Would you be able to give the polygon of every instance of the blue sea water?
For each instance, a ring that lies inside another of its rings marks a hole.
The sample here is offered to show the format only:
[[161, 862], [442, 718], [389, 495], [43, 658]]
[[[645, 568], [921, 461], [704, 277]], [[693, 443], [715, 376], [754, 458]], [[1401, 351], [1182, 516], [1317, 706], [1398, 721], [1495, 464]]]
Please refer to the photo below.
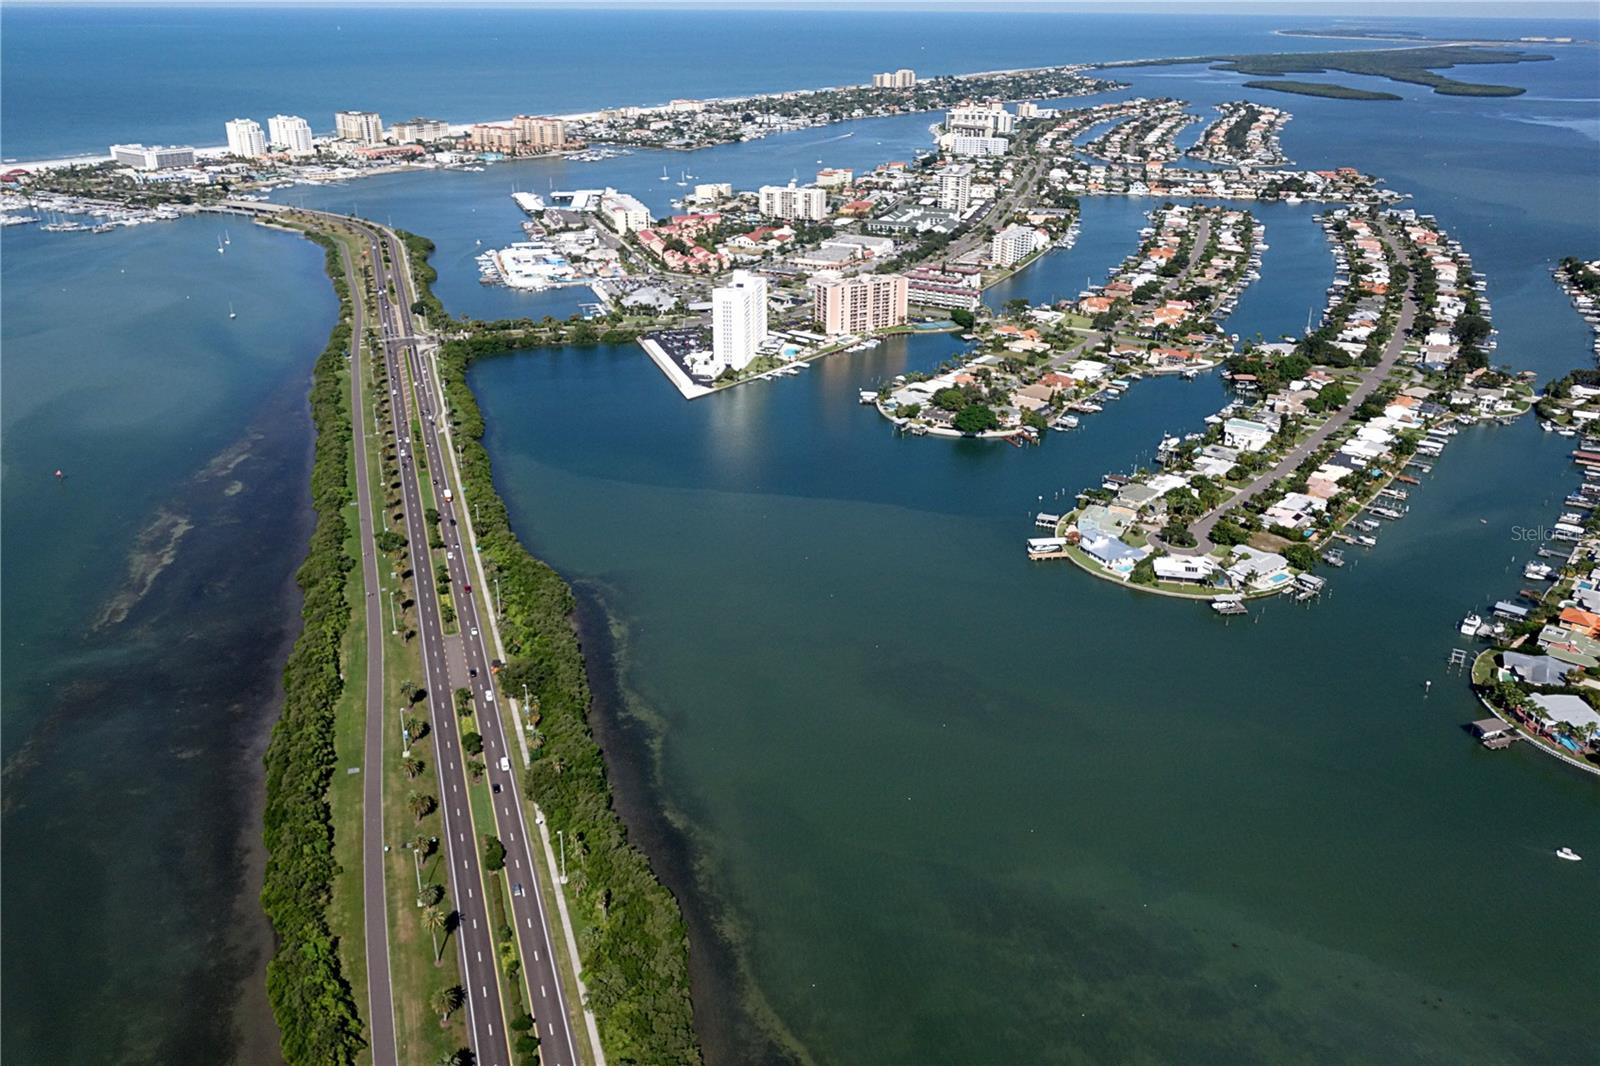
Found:
[[[1379, 549], [1333, 577], [1334, 595], [1310, 612], [1275, 604], [1246, 628], [1020, 560], [1030, 512], [1148, 454], [1161, 433], [1191, 428], [1223, 401], [1217, 382], [1144, 381], [1112, 409], [1037, 449], [894, 438], [853, 391], [957, 354], [958, 341], [931, 335], [687, 405], [634, 348], [522, 353], [475, 370], [501, 485], [526, 540], [578, 585], [620, 637], [609, 729], [658, 728], [631, 756], [637, 830], [686, 902], [704, 961], [717, 926], [735, 938], [723, 973], [696, 962], [701, 1027], [716, 1061], [745, 1061], [763, 1044], [749, 1018], [771, 1022], [820, 1061], [1584, 1061], [1596, 956], [1561, 930], [1594, 899], [1593, 873], [1548, 861], [1557, 842], [1600, 853], [1593, 783], [1529, 752], [1482, 753], [1455, 730], [1475, 709], [1443, 664], [1460, 613], [1517, 586], [1512, 527], [1549, 521], [1571, 477], [1562, 442], [1525, 425], [1465, 433]], [[1, 439], [4, 445], [5, 1057], [26, 1062], [266, 1062], [254, 872], [256, 761], [292, 611], [288, 580], [305, 538], [306, 377], [334, 310], [315, 249], [283, 234], [239, 228], [220, 258], [210, 220], [98, 236], [3, 232]], [[343, 106], [464, 119], [853, 81], [903, 63], [927, 73], [1170, 54], [1351, 47], [1270, 32], [1318, 18], [661, 11], [6, 8], [0, 9], [2, 154], [19, 159], [98, 150], [118, 140], [217, 142], [225, 118], [302, 112], [320, 128]], [[1182, 96], [1198, 111], [1242, 95], [1294, 111], [1284, 146], [1300, 165], [1367, 168], [1436, 213], [1488, 275], [1504, 360], [1549, 377], [1588, 361], [1588, 335], [1547, 275], [1559, 255], [1599, 256], [1600, 88], [1593, 50], [1556, 47], [1554, 63], [1472, 69], [1466, 76], [1529, 86], [1520, 99], [1449, 98], [1384, 82], [1403, 102], [1366, 105], [1239, 89], [1240, 77], [1187, 66], [1119, 72], [1137, 94]], [[906, 115], [683, 155], [644, 153], [589, 165], [547, 160], [283, 191], [282, 198], [392, 221], [437, 241], [441, 296], [454, 311], [482, 317], [570, 312], [576, 295], [522, 295], [477, 285], [473, 251], [518, 237], [510, 190], [613, 183], [665, 209], [661, 165], [747, 186], [825, 164], [860, 167], [925, 146], [925, 118]], [[1294, 331], [1321, 302], [1331, 264], [1307, 209], [1259, 205], [1271, 251], [1229, 325], [1243, 334]], [[1069, 297], [1132, 249], [1148, 201], [1089, 202], [1078, 247], [1049, 256], [1010, 284], [1030, 299]], [[1597, 35], [1591, 24], [1390, 22], [1427, 33]], [[1518, 922], [1466, 924], [1506, 906]]]

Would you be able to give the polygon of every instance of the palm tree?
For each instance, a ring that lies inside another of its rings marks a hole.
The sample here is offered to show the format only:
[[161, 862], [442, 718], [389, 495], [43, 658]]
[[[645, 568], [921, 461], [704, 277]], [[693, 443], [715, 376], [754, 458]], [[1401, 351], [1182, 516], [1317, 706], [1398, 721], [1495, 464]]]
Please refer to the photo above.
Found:
[[421, 794], [415, 791], [410, 791], [407, 795], [406, 803], [408, 808], [419, 823], [429, 813], [434, 809], [435, 801], [432, 796]]
[[441, 1055], [437, 1061], [436, 1066], [462, 1066], [464, 1060], [462, 1056], [462, 1052], [458, 1050], [453, 1052], [448, 1052]]
[[414, 779], [420, 775], [424, 767], [424, 763], [418, 758], [413, 757], [402, 760], [402, 767], [408, 778]]
[[440, 1014], [440, 1025], [447, 1023], [450, 1015], [461, 1007], [465, 998], [463, 989], [458, 985], [452, 985], [438, 990], [434, 995], [432, 1001], [433, 1009]]
[[445, 927], [447, 923], [447, 919], [443, 911], [434, 905], [424, 909], [422, 913], [422, 922], [429, 931], [433, 941], [437, 963], [441, 957], [441, 950], [438, 935]]

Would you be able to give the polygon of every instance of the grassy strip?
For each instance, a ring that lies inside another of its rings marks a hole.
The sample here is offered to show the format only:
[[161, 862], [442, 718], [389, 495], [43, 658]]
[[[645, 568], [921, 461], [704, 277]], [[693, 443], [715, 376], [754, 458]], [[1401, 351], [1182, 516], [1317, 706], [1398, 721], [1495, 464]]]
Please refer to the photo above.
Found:
[[500, 577], [503, 635], [510, 660], [500, 676], [506, 691], [517, 692], [525, 682], [538, 699], [532, 764], [525, 779], [526, 790], [542, 804], [551, 829], [565, 831], [570, 879], [566, 889], [581, 933], [584, 977], [608, 1055], [617, 1062], [698, 1063], [689, 993], [686, 930], [675, 900], [653, 874], [644, 855], [630, 844], [612, 806], [603, 758], [588, 729], [589, 692], [582, 654], [570, 618], [573, 607], [572, 591], [554, 570], [529, 555], [512, 530], [507, 509], [494, 489], [481, 414], [465, 378], [473, 358], [503, 352], [515, 343], [505, 334], [487, 333], [445, 343], [438, 356], [439, 370], [457, 432], [464, 491], [474, 511], [478, 543], [488, 563]]
[[1403, 99], [1398, 94], [1369, 90], [1336, 84], [1307, 82], [1292, 80], [1254, 80], [1243, 83], [1245, 88], [1271, 90], [1300, 95], [1347, 100], [1374, 101], [1393, 101]]
[[414, 289], [418, 297], [412, 308], [412, 313], [423, 315], [434, 328], [441, 328], [450, 321], [450, 316], [432, 289], [432, 285], [437, 279], [437, 272], [428, 261], [435, 250], [435, 244], [428, 238], [397, 228], [395, 232], [405, 244], [409, 261], [412, 266]]
[[281, 1051], [288, 1066], [352, 1064], [366, 1044], [351, 987], [343, 973], [328, 914], [337, 867], [328, 790], [336, 766], [336, 712], [344, 687], [340, 657], [352, 615], [346, 585], [356, 561], [348, 549], [349, 523], [344, 512], [353, 496], [350, 474], [350, 411], [345, 357], [350, 341], [350, 297], [334, 242], [320, 235], [306, 234], [326, 251], [326, 268], [340, 301], [340, 318], [313, 369], [310, 405], [316, 437], [310, 489], [317, 520], [306, 559], [295, 576], [303, 594], [303, 628], [284, 668], [284, 705], [265, 756], [267, 791], [263, 834], [268, 854], [261, 899], [277, 938], [277, 951], [268, 965], [268, 993], [281, 1035]]

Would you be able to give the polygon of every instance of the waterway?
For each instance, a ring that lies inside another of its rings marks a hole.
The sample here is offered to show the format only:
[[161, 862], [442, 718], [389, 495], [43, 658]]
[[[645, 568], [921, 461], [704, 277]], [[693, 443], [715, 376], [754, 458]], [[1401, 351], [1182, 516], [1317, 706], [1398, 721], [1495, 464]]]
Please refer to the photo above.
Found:
[[[571, 579], [614, 652], [596, 660], [626, 808], [695, 919], [699, 1021], [715, 1062], [745, 1061], [787, 1044], [821, 1061], [1592, 1061], [1588, 1017], [1600, 964], [1571, 931], [1597, 895], [1593, 865], [1554, 862], [1556, 845], [1600, 855], [1600, 799], [1591, 780], [1531, 751], [1485, 752], [1458, 729], [1477, 709], [1445, 664], [1460, 614], [1520, 587], [1518, 528], [1548, 524], [1572, 479], [1562, 440], [1525, 424], [1463, 432], [1378, 548], [1331, 576], [1332, 595], [1310, 609], [1277, 602], [1232, 625], [1188, 604], [1153, 601], [1021, 554], [1033, 510], [1147, 457], [1162, 433], [1192, 429], [1225, 398], [1217, 380], [1145, 380], [1104, 413], [1036, 448], [896, 437], [854, 392], [960, 352], [952, 336], [925, 336], [826, 361], [806, 373], [685, 404], [636, 348], [539, 351], [487, 360], [474, 370], [501, 484], [527, 542]], [[209, 220], [101, 236], [4, 233], [5, 1054], [20, 1061], [266, 1062], [257, 884], [258, 761], [305, 535], [306, 377], [334, 313], [317, 250], [286, 236], [240, 227], [220, 258]], [[894, 15], [557, 14], [305, 13], [308, 50], [210, 73], [222, 42], [283, 30], [284, 12], [50, 12], [4, 9], [6, 156], [54, 154], [119, 139], [210, 141], [225, 116], [363, 106], [457, 118], [851, 80], [883, 66], [966, 69], [1179, 52], [1346, 46], [1269, 36], [1288, 20], [921, 16], [914, 34]], [[1358, 104], [1238, 90], [1239, 77], [1185, 67], [1126, 72], [1135, 92], [1211, 104], [1243, 95], [1294, 111], [1284, 144], [1298, 164], [1372, 169], [1440, 216], [1489, 276], [1503, 359], [1549, 377], [1588, 362], [1588, 335], [1546, 273], [1561, 254], [1600, 255], [1592, 190], [1600, 159], [1593, 52], [1567, 51], [1558, 62], [1471, 72], [1531, 87], [1517, 100], [1446, 98], [1384, 82], [1404, 103]], [[381, 178], [284, 195], [414, 228], [439, 242], [440, 293], [452, 310], [480, 317], [568, 312], [570, 304], [478, 286], [472, 254], [519, 238], [510, 190], [614, 184], [660, 208], [679, 191], [659, 167], [743, 185], [907, 155], [924, 144], [925, 118], [906, 115], [694, 153]], [[1228, 326], [1246, 336], [1299, 329], [1332, 273], [1307, 209], [1257, 205], [1272, 250]], [[1013, 282], [1030, 300], [1070, 297], [1132, 249], [1147, 201], [1088, 203], [1078, 247], [1051, 255]], [[683, 28], [717, 63], [613, 63], [607, 82], [570, 75], [619, 41], [665, 40]], [[403, 80], [372, 75], [423, 27], [438, 47]], [[529, 64], [511, 46], [534, 29], [570, 28], [569, 47]], [[156, 50], [179, 64], [188, 80], [116, 72]], [[750, 49], [749, 40], [796, 40], [798, 18], [827, 48]], [[1593, 28], [1492, 22], [1477, 34], [1591, 32]], [[508, 77], [450, 75], [463, 49]], [[186, 85], [220, 85], [200, 115]]]
[[277, 1052], [262, 985], [270, 933], [259, 907], [260, 759], [278, 700], [278, 672], [298, 624], [298, 594], [290, 581], [310, 535], [305, 500], [310, 457], [306, 378], [336, 313], [318, 249], [291, 236], [232, 225], [225, 255], [215, 252], [223, 225], [207, 218], [104, 235], [6, 231], [4, 251], [3, 523], [6, 1058], [21, 1062], [205, 1062], [230, 1046], [251, 1062], [271, 1062]]

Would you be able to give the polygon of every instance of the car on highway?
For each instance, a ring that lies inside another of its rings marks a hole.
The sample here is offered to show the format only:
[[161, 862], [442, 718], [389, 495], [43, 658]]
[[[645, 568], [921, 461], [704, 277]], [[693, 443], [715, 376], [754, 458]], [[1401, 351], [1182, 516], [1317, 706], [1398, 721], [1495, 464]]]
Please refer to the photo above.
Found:
[[513, 895], [519, 897], [524, 896], [525, 892], [523, 884], [519, 882], [513, 884]]

